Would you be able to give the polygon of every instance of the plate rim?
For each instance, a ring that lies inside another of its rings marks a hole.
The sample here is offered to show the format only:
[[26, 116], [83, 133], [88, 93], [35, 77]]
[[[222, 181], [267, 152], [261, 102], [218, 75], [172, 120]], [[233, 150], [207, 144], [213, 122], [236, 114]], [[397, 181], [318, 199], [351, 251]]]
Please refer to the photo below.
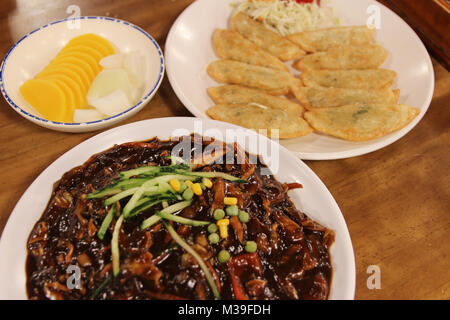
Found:
[[[81, 16], [79, 17], [71, 17], [50, 22], [31, 31], [19, 39], [7, 52], [0, 66], [0, 90], [4, 98], [11, 107], [18, 113], [25, 118], [39, 125], [47, 126], [54, 129], [76, 127], [83, 129], [93, 125], [105, 124], [114, 124], [119, 118], [130, 114], [153, 97], [159, 88], [163, 80], [165, 72], [165, 59], [161, 48], [155, 39], [151, 35], [141, 28], [125, 20], [103, 16]], [[128, 109], [117, 114], [103, 119], [93, 121], [81, 122], [71, 122], [71, 123], [48, 120], [32, 114], [26, 111], [13, 101], [7, 92], [5, 87], [4, 70], [7, 65], [8, 59], [14, 52], [14, 51], [22, 42], [26, 40], [34, 34], [42, 30], [50, 28], [54, 25], [65, 22], [75, 20], [97, 20], [118, 23], [133, 28], [144, 35], [154, 46], [158, 54], [159, 60], [159, 66], [158, 77], [153, 87], [146, 93], [142, 99]]]
[[[392, 15], [404, 25], [413, 35], [421, 51], [427, 54], [425, 56], [427, 66], [430, 71], [430, 81], [423, 109], [420, 109], [420, 114], [410, 123], [401, 129], [381, 138], [387, 138], [380, 141], [374, 139], [370, 145], [359, 147], [344, 151], [326, 152], [305, 152], [288, 150], [303, 160], [334, 160], [350, 158], [367, 154], [380, 150], [396, 142], [412, 131], [419, 123], [423, 119], [431, 104], [435, 88], [435, 74], [434, 69], [430, 55], [423, 42], [414, 30], [396, 13], [383, 4], [375, 0], [365, 0], [371, 1], [382, 7], [388, 13]], [[167, 75], [170, 83], [175, 93], [187, 110], [197, 117], [204, 119], [211, 119], [204, 113], [200, 112], [186, 96], [181, 87], [176, 80], [175, 73], [172, 73], [171, 60], [172, 60], [171, 49], [171, 43], [178, 26], [186, 15], [197, 6], [201, 6], [203, 2], [211, 1], [209, 0], [197, 0], [184, 9], [172, 25], [166, 40], [164, 52], [167, 61], [166, 64]]]
[[[128, 129], [141, 126], [151, 127], [155, 122], [164, 121], [168, 122], [183, 121], [188, 121], [192, 122], [200, 120], [194, 117], [168, 117], [162, 118], [147, 119], [120, 126], [107, 130], [85, 140], [74, 146], [50, 163], [33, 181], [26, 189], [14, 207], [6, 223], [0, 238], [0, 256], [5, 256], [8, 252], [5, 238], [10, 240], [14, 235], [14, 231], [13, 227], [24, 215], [18, 211], [21, 204], [26, 200], [33, 188], [41, 182], [50, 172], [53, 168], [57, 166], [73, 153], [75, 149], [82, 148], [90, 144], [100, 142], [109, 136], [117, 138], [116, 134]], [[339, 233], [343, 240], [344, 253], [349, 256], [343, 259], [347, 265], [345, 271], [340, 271], [348, 274], [347, 290], [341, 294], [343, 299], [354, 299], [356, 287], [356, 276], [355, 253], [346, 220], [335, 199], [329, 190], [317, 174], [300, 159], [284, 147], [276, 142], [258, 134], [252, 131], [246, 134], [256, 135], [280, 148], [279, 154], [289, 158], [283, 161], [292, 161], [297, 164], [305, 171], [312, 181], [321, 191], [321, 195], [326, 198], [329, 202], [333, 210], [330, 214], [336, 215], [337, 222], [342, 227]], [[220, 130], [233, 129], [242, 129], [241, 127], [225, 122], [209, 119], [200, 119], [203, 122], [207, 122], [220, 124]], [[8, 259], [0, 259], [0, 269], [6, 268]], [[80, 160], [83, 164], [88, 159]], [[58, 172], [60, 177], [65, 172]], [[333, 282], [335, 275], [333, 271]], [[28, 235], [32, 230], [28, 230]], [[26, 242], [24, 245], [26, 252]], [[98, 152], [94, 150], [93, 153]]]

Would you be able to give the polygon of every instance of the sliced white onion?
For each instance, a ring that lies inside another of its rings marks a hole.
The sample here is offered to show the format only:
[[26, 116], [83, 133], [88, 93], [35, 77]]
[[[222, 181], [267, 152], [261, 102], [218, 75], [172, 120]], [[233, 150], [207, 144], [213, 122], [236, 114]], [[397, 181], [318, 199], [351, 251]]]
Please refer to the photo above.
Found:
[[126, 54], [123, 61], [123, 66], [128, 73], [131, 81], [133, 85], [139, 88], [144, 86], [145, 80], [146, 63], [145, 58], [143, 55], [136, 51], [133, 51]]
[[110, 116], [120, 113], [131, 107], [131, 103], [127, 95], [122, 89], [118, 89], [103, 97], [99, 98], [88, 97], [88, 104], [93, 107], [94, 107], [101, 113]]
[[123, 67], [124, 55], [121, 53], [117, 53], [105, 57], [100, 60], [100, 65], [105, 69], [114, 69], [121, 68]]
[[77, 123], [94, 121], [102, 119], [106, 117], [96, 109], [75, 109], [74, 112], [73, 117], [73, 121]]
[[91, 99], [95, 99], [104, 97], [115, 91], [120, 89], [126, 94], [129, 101], [131, 100], [131, 94], [132, 86], [127, 72], [123, 69], [105, 69], [100, 72], [93, 81], [89, 89], [87, 96], [88, 100]]

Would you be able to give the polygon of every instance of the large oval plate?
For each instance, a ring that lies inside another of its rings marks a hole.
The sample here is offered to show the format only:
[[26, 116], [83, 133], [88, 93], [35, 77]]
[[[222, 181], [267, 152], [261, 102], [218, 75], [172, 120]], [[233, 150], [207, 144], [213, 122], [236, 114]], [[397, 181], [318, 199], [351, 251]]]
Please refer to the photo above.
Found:
[[[97, 135], [75, 147], [60, 157], [39, 175], [22, 196], [13, 211], [4, 230], [0, 243], [0, 299], [26, 299], [26, 279], [25, 268], [27, 239], [35, 223], [41, 216], [50, 198], [53, 184], [60, 179], [65, 172], [84, 163], [91, 155], [125, 142], [145, 140], [156, 136], [163, 139], [196, 132], [205, 136], [223, 137], [223, 141], [233, 142], [233, 137], [228, 130], [240, 130], [240, 137], [259, 139], [258, 145], [267, 147], [268, 152], [262, 153], [263, 159], [280, 182], [299, 182], [303, 184], [303, 189], [291, 190], [290, 196], [296, 206], [314, 220], [335, 231], [336, 239], [331, 249], [333, 276], [330, 299], [350, 299], [354, 298], [355, 282], [355, 266], [352, 245], [346, 224], [337, 204], [328, 190], [316, 175], [300, 160], [287, 150], [276, 143], [249, 130], [245, 130], [227, 123], [211, 120], [201, 120], [193, 118], [163, 118], [142, 121], [118, 127]], [[245, 149], [253, 154], [258, 154], [255, 143]]]
[[[336, 15], [340, 18], [343, 25], [365, 25], [369, 16], [368, 12], [373, 13], [379, 10], [381, 27], [376, 33], [376, 40], [388, 50], [389, 57], [382, 67], [395, 70], [398, 75], [396, 86], [401, 90], [400, 103], [407, 104], [420, 109], [420, 115], [403, 129], [378, 139], [366, 142], [352, 142], [314, 133], [304, 137], [288, 140], [282, 140], [280, 143], [303, 159], [314, 160], [326, 160], [352, 157], [368, 153], [384, 147], [396, 141], [412, 130], [422, 118], [430, 105], [434, 89], [434, 73], [431, 60], [423, 44], [416, 34], [401, 18], [384, 6], [374, 0], [330, 0], [331, 5], [336, 9]], [[228, 28], [228, 22], [232, 9], [229, 4], [236, 0], [197, 0], [182, 13], [172, 27], [166, 42], [165, 52], [168, 77], [173, 88], [179, 98], [192, 114], [201, 118], [208, 118], [205, 111], [214, 104], [206, 92], [206, 88], [219, 85], [206, 74], [207, 65], [217, 59], [212, 43], [212, 34], [215, 28]], [[294, 75], [299, 73], [293, 70]]]

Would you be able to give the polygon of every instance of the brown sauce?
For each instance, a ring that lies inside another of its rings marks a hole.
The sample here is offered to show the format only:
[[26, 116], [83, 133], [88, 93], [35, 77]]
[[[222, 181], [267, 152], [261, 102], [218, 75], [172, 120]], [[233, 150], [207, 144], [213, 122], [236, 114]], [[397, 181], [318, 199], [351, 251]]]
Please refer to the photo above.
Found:
[[[119, 237], [121, 272], [117, 277], [112, 277], [110, 241], [115, 217], [103, 241], [97, 237], [98, 230], [107, 212], [100, 199], [85, 200], [85, 195], [107, 185], [122, 171], [148, 164], [157, 165], [169, 165], [171, 161], [167, 157], [177, 141], [161, 141], [155, 138], [148, 141], [122, 144], [93, 156], [84, 164], [69, 171], [56, 183], [47, 207], [30, 234], [27, 246], [27, 291], [29, 299], [89, 299], [106, 279], [111, 279], [95, 298], [100, 299], [214, 299], [213, 294], [197, 262], [173, 241], [163, 226], [159, 223], [146, 230], [140, 230], [140, 223], [162, 207], [153, 208], [128, 220], [123, 224]], [[206, 261], [216, 280], [222, 299], [324, 299], [328, 298], [332, 274], [329, 249], [334, 240], [333, 232], [319, 225], [297, 210], [287, 195], [289, 189], [301, 187], [299, 183], [283, 184], [275, 180], [273, 176], [260, 174], [265, 164], [215, 164], [198, 167], [198, 171], [221, 171], [240, 177], [245, 176], [249, 183], [243, 184], [234, 183], [218, 178], [213, 179], [214, 186], [195, 199], [194, 204], [178, 213], [182, 216], [198, 220], [213, 220], [211, 208], [221, 207], [215, 198], [216, 192], [239, 198], [239, 207], [250, 214], [250, 221], [229, 226], [229, 238], [216, 244], [210, 244], [207, 239], [208, 233], [205, 227], [194, 227], [173, 223], [175, 229]], [[76, 265], [81, 269], [80, 289], [68, 289], [67, 281], [71, 274], [66, 271], [70, 265]], [[228, 263], [218, 263], [217, 253], [226, 248], [232, 256]], [[245, 251], [244, 245], [249, 239], [258, 243], [257, 253], [250, 254]], [[192, 136], [192, 142], [201, 138]]]

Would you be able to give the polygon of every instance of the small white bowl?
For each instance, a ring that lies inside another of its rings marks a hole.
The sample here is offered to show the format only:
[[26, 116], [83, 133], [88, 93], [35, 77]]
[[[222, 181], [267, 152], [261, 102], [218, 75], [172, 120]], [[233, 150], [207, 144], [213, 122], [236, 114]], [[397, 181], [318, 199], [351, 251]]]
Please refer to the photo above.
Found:
[[[140, 28], [128, 22], [115, 18], [96, 16], [84, 16], [77, 18], [70, 18], [53, 22], [37, 29], [24, 36], [8, 51], [0, 67], [0, 88], [5, 99], [14, 110], [27, 119], [41, 126], [58, 131], [71, 132], [87, 132], [107, 128], [128, 118], [143, 108], [154, 96], [162, 81], [165, 69], [163, 53], [157, 42], [147, 33]], [[123, 112], [101, 120], [81, 123], [66, 123], [50, 121], [42, 118], [37, 111], [28, 104], [19, 92], [19, 88], [25, 81], [33, 77], [49, 63], [70, 39], [85, 33], [94, 33], [104, 37], [114, 44], [122, 52], [138, 51], [145, 57], [146, 67], [145, 89], [139, 102]]]

